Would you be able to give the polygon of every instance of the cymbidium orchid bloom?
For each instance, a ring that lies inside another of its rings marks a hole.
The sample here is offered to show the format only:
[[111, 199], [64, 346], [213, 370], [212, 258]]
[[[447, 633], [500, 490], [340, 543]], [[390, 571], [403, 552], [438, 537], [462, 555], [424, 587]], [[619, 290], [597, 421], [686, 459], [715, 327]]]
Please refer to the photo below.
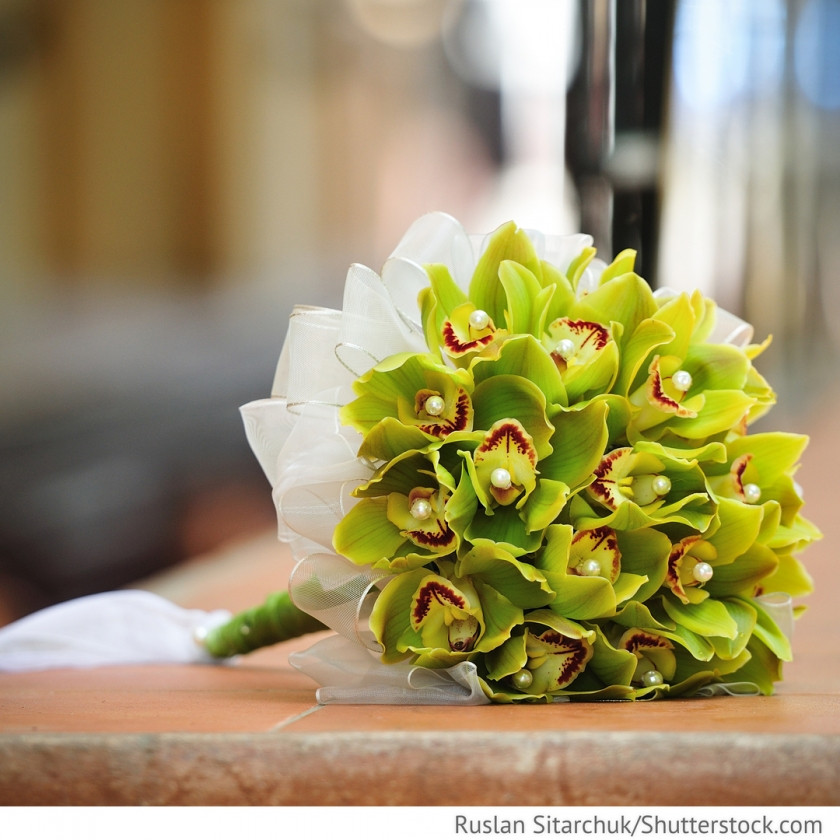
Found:
[[409, 569], [424, 565], [433, 559], [453, 553], [460, 545], [460, 537], [450, 525], [449, 501], [454, 488], [452, 477], [439, 462], [438, 451], [433, 449], [429, 454], [412, 449], [395, 458], [377, 471], [370, 481], [356, 488], [353, 494], [362, 498], [349, 511], [334, 530], [333, 543], [337, 552], [360, 565], [369, 565], [374, 568]]
[[[354, 382], [354, 388], [359, 395], [357, 399], [341, 408], [341, 419], [366, 435], [387, 418], [393, 418], [405, 425], [421, 431], [431, 439], [443, 438], [456, 431], [468, 431], [472, 430], [473, 408], [470, 395], [473, 388], [472, 378], [466, 373], [443, 366], [430, 355], [400, 354], [388, 358]], [[370, 455], [377, 457], [375, 447]]]
[[417, 569], [391, 578], [377, 599], [369, 624], [382, 648], [383, 661], [397, 662], [408, 657], [415, 657], [415, 664], [431, 667], [446, 667], [481, 653], [493, 650], [508, 638], [511, 630], [522, 621], [522, 610], [509, 602], [504, 596], [478, 578], [436, 574], [426, 569]]
[[526, 427], [512, 417], [496, 421], [480, 440], [474, 452], [463, 451], [465, 471], [452, 499], [470, 516], [465, 520], [464, 537], [469, 542], [485, 539], [494, 541], [516, 556], [537, 551], [543, 543], [546, 528], [559, 518], [569, 499], [589, 483], [607, 438], [606, 404], [593, 402], [577, 410], [559, 409], [544, 426], [539, 424], [540, 437], [535, 440]]
[[556, 594], [548, 607], [560, 615], [577, 620], [591, 620], [613, 616], [622, 604], [635, 597], [650, 580], [657, 590], [664, 577], [665, 563], [669, 542], [665, 535], [652, 529], [637, 531], [618, 532], [604, 526], [589, 530], [574, 530], [570, 525], [554, 524], [549, 527], [544, 548], [537, 555], [534, 562]]
[[676, 669], [676, 659], [674, 655], [674, 644], [664, 636], [638, 628], [630, 628], [624, 633], [619, 641], [619, 647], [635, 655], [638, 661], [631, 680], [633, 684], [651, 688], [671, 681]]
[[[775, 395], [753, 364], [766, 344], [750, 344], [752, 329], [699, 293], [654, 292], [634, 270], [635, 253], [624, 250], [609, 265], [596, 258], [589, 236], [550, 237], [506, 223], [487, 237], [469, 237], [453, 218], [433, 213], [415, 222], [378, 275], [357, 265], [349, 272], [343, 313], [299, 311], [278, 368], [275, 397], [247, 406], [249, 437], [273, 485], [283, 534], [303, 562], [290, 591], [324, 591], [323, 620], [356, 643], [373, 642], [390, 669], [423, 668], [469, 681], [470, 690], [494, 702], [653, 698], [689, 694], [711, 684], [748, 685], [768, 694], [790, 654], [784, 609], [773, 592], [805, 595], [811, 582], [797, 555], [820, 534], [801, 513], [802, 497], [793, 477], [806, 438], [782, 433], [750, 434], [749, 425], [771, 407]], [[332, 602], [352, 592], [340, 616]], [[307, 498], [320, 516], [303, 515]]]
[[510, 702], [514, 700], [545, 700], [555, 696], [572, 684], [585, 670], [593, 655], [593, 645], [596, 635], [595, 630], [588, 630], [578, 623], [568, 620], [546, 610], [536, 610], [525, 615], [522, 631], [512, 636], [485, 658], [485, 680], [492, 697], [499, 702]]
[[561, 317], [555, 320], [548, 326], [543, 341], [558, 367], [569, 400], [574, 401], [608, 392], [617, 377], [619, 358], [618, 346], [613, 339], [610, 327], [596, 322]]
[[653, 445], [618, 448], [606, 453], [594, 471], [594, 480], [587, 486], [586, 495], [592, 506], [587, 505], [582, 497], [576, 500], [572, 514], [579, 527], [594, 525], [607, 525], [625, 530], [630, 530], [655, 524], [677, 523], [703, 531], [712, 520], [715, 510], [714, 503], [706, 487], [704, 475], [695, 459], [673, 458], [664, 448]]

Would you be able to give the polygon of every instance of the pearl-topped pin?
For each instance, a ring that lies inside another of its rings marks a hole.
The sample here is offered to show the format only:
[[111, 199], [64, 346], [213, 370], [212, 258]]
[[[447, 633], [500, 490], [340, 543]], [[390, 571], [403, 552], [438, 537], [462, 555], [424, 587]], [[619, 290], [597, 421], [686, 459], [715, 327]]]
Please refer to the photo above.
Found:
[[432, 514], [432, 507], [429, 501], [424, 498], [419, 498], [413, 502], [410, 509], [410, 513], [413, 518], [417, 520], [422, 521], [430, 518]]
[[691, 388], [693, 381], [691, 374], [687, 370], [680, 369], [673, 374], [672, 379], [672, 383], [679, 391], [686, 392]]
[[512, 478], [510, 472], [504, 468], [496, 468], [491, 472], [490, 481], [495, 488], [504, 490], [509, 489], [512, 485]]
[[469, 325], [476, 330], [482, 330], [488, 327], [490, 320], [489, 314], [485, 311], [480, 309], [476, 309], [469, 315]]
[[707, 562], [702, 561], [695, 564], [692, 573], [692, 575], [696, 581], [701, 583], [709, 581], [713, 577], [714, 571], [713, 567]]
[[533, 683], [533, 674], [528, 670], [523, 668], [511, 675], [510, 679], [515, 688], [522, 690], [527, 689]]
[[602, 569], [600, 561], [595, 558], [590, 558], [579, 564], [578, 569], [579, 573], [585, 576], [598, 576], [602, 575]]
[[574, 355], [576, 348], [575, 344], [571, 339], [565, 338], [558, 342], [555, 348], [555, 353], [565, 360], [567, 360]]
[[663, 675], [657, 670], [653, 669], [642, 674], [641, 679], [642, 684], [647, 687], [662, 685], [664, 681]]
[[671, 489], [671, 481], [666, 475], [658, 475], [654, 477], [651, 485], [653, 490], [656, 495], [661, 496], [667, 495]]
[[761, 497], [761, 489], [756, 483], [748, 483], [743, 486], [743, 493], [746, 502], [753, 504], [758, 502]]
[[438, 395], [431, 395], [426, 400], [424, 404], [424, 409], [427, 414], [433, 416], [439, 416], [445, 410], [445, 401]]

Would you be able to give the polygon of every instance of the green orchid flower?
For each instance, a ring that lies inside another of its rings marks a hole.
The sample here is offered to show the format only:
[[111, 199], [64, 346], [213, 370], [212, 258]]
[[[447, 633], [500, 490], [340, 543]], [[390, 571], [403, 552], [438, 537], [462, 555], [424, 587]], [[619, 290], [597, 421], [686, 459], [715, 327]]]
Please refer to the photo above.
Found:
[[[555, 524], [548, 528], [544, 547], [535, 557], [534, 564], [543, 574], [548, 584], [556, 594], [548, 606], [559, 615], [577, 620], [592, 620], [615, 615], [621, 604], [636, 596], [640, 589], [652, 579], [645, 572], [649, 569], [657, 582], [664, 574], [664, 565], [670, 543], [664, 535], [650, 529], [643, 533], [638, 532], [628, 537], [607, 527], [576, 531], [569, 525]], [[624, 554], [622, 550], [633, 549], [633, 559], [628, 568], [623, 567]]]
[[[780, 656], [790, 656], [783, 635], [758, 604], [742, 599], [727, 599], [718, 604], [715, 613], [720, 625], [708, 625], [709, 636], [700, 634], [697, 620], [689, 620], [688, 625], [664, 610], [653, 601], [647, 604], [631, 601], [611, 620], [600, 622], [604, 637], [599, 647], [622, 652], [632, 652], [634, 662], [629, 681], [633, 688], [635, 698], [691, 695], [706, 685], [723, 681], [738, 682], [740, 678], [735, 676], [751, 661], [751, 650], [759, 638], [766, 638]], [[762, 680], [748, 682], [768, 686], [772, 694], [772, 683], [764, 673]]]
[[[713, 311], [698, 294], [691, 297], [683, 295], [668, 302], [638, 327], [645, 331], [634, 346], [634, 367], [624, 369], [620, 382], [636, 410], [628, 426], [628, 440], [634, 441], [640, 438], [703, 441], [725, 433], [747, 420], [752, 421], [765, 412], [775, 399], [773, 392], [752, 366], [752, 359], [761, 351], [759, 347], [741, 348], [725, 344], [712, 344], [695, 340], [709, 330], [714, 321], [704, 313]], [[652, 353], [640, 365], [647, 342]], [[668, 341], [665, 329], [670, 329], [673, 337]]]
[[499, 228], [490, 238], [476, 266], [466, 292], [457, 285], [446, 266], [430, 265], [426, 267], [430, 282], [429, 287], [421, 292], [419, 303], [427, 342], [430, 348], [457, 364], [465, 366], [478, 355], [492, 356], [497, 350], [499, 341], [511, 333], [532, 333], [539, 322], [549, 294], [542, 291], [542, 268], [532, 242], [525, 232], [512, 222]]
[[555, 320], [547, 327], [543, 343], [549, 351], [560, 373], [569, 401], [573, 402], [608, 392], [617, 378], [619, 366], [619, 350], [609, 327], [596, 322], [562, 317]]
[[[402, 354], [390, 357], [374, 367], [354, 382], [353, 388], [359, 397], [341, 408], [340, 417], [342, 422], [355, 428], [364, 435], [370, 434], [384, 419], [391, 418], [422, 433], [429, 440], [444, 438], [453, 432], [468, 431], [472, 428], [473, 409], [470, 395], [473, 388], [472, 379], [466, 371], [454, 370], [441, 364], [431, 355], [413, 354]], [[378, 453], [377, 447], [368, 442], [367, 449], [374, 458]]]
[[448, 506], [455, 480], [440, 462], [438, 449], [431, 448], [426, 452], [409, 450], [380, 468], [370, 480], [352, 491], [360, 500], [352, 507], [335, 528], [333, 535], [334, 549], [355, 563], [394, 571], [414, 568], [456, 551], [460, 543], [459, 534], [450, 526]]
[[678, 523], [700, 531], [707, 529], [715, 513], [715, 505], [707, 489], [703, 472], [694, 458], [674, 458], [665, 447], [649, 444], [638, 447], [620, 447], [607, 453], [594, 470], [594, 479], [586, 489], [586, 500], [581, 496], [575, 497], [570, 513], [576, 528], [583, 529], [606, 525], [620, 530], [632, 530], [657, 524]]
[[512, 635], [501, 645], [483, 658], [483, 678], [491, 698], [499, 702], [524, 701], [544, 701], [558, 695], [569, 686], [584, 672], [593, 656], [596, 632], [547, 610], [536, 610], [525, 614], [523, 631]]
[[711, 595], [718, 597], [750, 592], [757, 582], [775, 570], [778, 562], [774, 551], [757, 541], [762, 527], [762, 510], [733, 500], [721, 499], [715, 519], [705, 533], [684, 536], [673, 544], [669, 559], [665, 584], [682, 603], [698, 603]]
[[652, 688], [671, 681], [676, 671], [676, 657], [674, 652], [675, 644], [662, 634], [634, 627], [626, 630], [620, 638], [617, 645], [620, 649], [627, 650], [635, 656], [637, 661], [631, 680], [632, 685], [643, 688]]
[[746, 435], [731, 435], [726, 442], [727, 459], [721, 464], [710, 464], [706, 470], [709, 487], [717, 497], [735, 499], [752, 506], [760, 506], [763, 510], [763, 526], [759, 541], [776, 550], [795, 552], [802, 550], [822, 535], [800, 512], [803, 504], [802, 493], [793, 479], [799, 459], [807, 443], [807, 437], [788, 433], [773, 432]]
[[384, 662], [396, 662], [410, 657], [417, 666], [446, 667], [495, 649], [505, 642], [514, 627], [521, 624], [523, 613], [489, 585], [469, 577], [436, 574], [426, 569], [416, 569], [396, 576], [387, 583], [376, 600], [370, 620], [370, 627], [383, 650], [382, 657]]
[[[465, 469], [450, 504], [460, 511], [464, 539], [472, 543], [489, 539], [517, 557], [540, 549], [546, 529], [559, 518], [570, 498], [584, 488], [592, 479], [593, 471], [599, 462], [607, 439], [606, 403], [594, 401], [577, 409], [560, 409], [553, 414], [550, 422], [543, 416], [527, 428], [513, 417], [497, 420], [481, 438], [473, 451], [461, 450]], [[528, 416], [529, 412], [524, 408], [519, 416]]]

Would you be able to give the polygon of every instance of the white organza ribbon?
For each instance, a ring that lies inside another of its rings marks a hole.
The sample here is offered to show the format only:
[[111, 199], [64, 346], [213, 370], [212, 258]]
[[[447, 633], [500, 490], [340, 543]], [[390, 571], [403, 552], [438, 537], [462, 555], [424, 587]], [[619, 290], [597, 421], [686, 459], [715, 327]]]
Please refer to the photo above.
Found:
[[318, 702], [324, 704], [401, 704], [432, 705], [484, 705], [490, 702], [482, 690], [477, 677], [475, 664], [464, 662], [447, 669], [430, 669], [403, 663], [382, 664], [373, 652], [339, 635], [334, 635], [321, 640], [306, 651], [290, 654], [289, 662], [321, 685], [316, 694]]
[[152, 593], [138, 590], [126, 590], [90, 595], [46, 608], [0, 629], [0, 671], [8, 672], [134, 664], [186, 664], [215, 662], [197, 640], [201, 633], [228, 620], [231, 614], [226, 611], [207, 612], [181, 608]]

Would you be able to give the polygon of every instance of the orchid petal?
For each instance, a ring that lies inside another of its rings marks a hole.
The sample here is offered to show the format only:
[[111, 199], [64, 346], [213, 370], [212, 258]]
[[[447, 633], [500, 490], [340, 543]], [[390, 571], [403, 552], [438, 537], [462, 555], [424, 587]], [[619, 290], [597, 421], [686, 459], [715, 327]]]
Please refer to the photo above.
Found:
[[468, 290], [469, 299], [479, 308], [487, 312], [495, 323], [500, 324], [504, 323], [504, 315], [507, 299], [504, 288], [499, 280], [499, 272], [501, 264], [508, 259], [528, 269], [537, 277], [541, 277], [540, 263], [531, 241], [526, 232], [516, 227], [511, 221], [497, 229], [489, 238], [477, 265]]
[[577, 489], [586, 484], [599, 463], [607, 443], [608, 431], [606, 422], [608, 406], [604, 401], [595, 401], [581, 408], [568, 411], [560, 411], [552, 415], [551, 420], [555, 429], [550, 441], [552, 453], [540, 459], [539, 468], [542, 475], [564, 483], [571, 488]]
[[723, 602], [712, 599], [708, 599], [696, 604], [683, 604], [677, 599], [666, 595], [661, 598], [663, 606], [668, 616], [678, 624], [702, 636], [710, 637], [719, 636], [729, 639], [734, 639], [738, 632], [737, 624], [729, 614]]
[[637, 657], [628, 650], [613, 646], [601, 628], [596, 625], [594, 628], [596, 636], [593, 646], [593, 655], [587, 666], [586, 672], [595, 676], [605, 686], [629, 686], [637, 666]]
[[781, 660], [756, 635], [750, 640], [744, 653], [749, 654], [749, 658], [735, 671], [731, 675], [732, 681], [741, 681], [755, 684], [764, 695], [773, 695], [773, 683], [782, 679]]
[[[337, 552], [359, 565], [370, 565], [377, 568], [404, 552], [410, 544], [397, 526], [387, 518], [388, 497], [363, 499], [352, 508], [337, 525], [333, 534], [333, 546]], [[428, 558], [418, 558], [418, 566], [428, 562]]]
[[813, 591], [813, 580], [800, 560], [791, 554], [787, 553], [777, 553], [776, 556], [778, 564], [774, 570], [761, 579], [759, 587], [760, 592], [784, 592], [794, 597], [806, 595]]
[[504, 434], [507, 443], [511, 443], [510, 436], [530, 440], [526, 448], [533, 449], [533, 456], [544, 459], [551, 451], [550, 440], [555, 429], [546, 417], [545, 397], [536, 385], [522, 377], [505, 374], [500, 374], [478, 384], [473, 395], [473, 404], [475, 409], [474, 424], [477, 429], [488, 430], [485, 439], [490, 436], [492, 429], [508, 422], [513, 423], [517, 428], [510, 427]]
[[725, 606], [728, 613], [735, 623], [737, 628], [736, 635], [732, 638], [711, 637], [710, 641], [714, 647], [717, 656], [723, 659], [733, 660], [744, 651], [755, 629], [758, 614], [756, 609], [744, 600], [732, 598], [722, 602]]
[[572, 308], [571, 317], [603, 323], [617, 322], [621, 324], [625, 335], [631, 336], [643, 320], [653, 317], [657, 307], [650, 288], [643, 278], [634, 273], [627, 273], [605, 284], [579, 300]]
[[554, 595], [543, 573], [533, 566], [520, 561], [511, 554], [490, 541], [480, 540], [455, 564], [456, 574], [460, 577], [471, 577], [487, 584], [518, 606], [531, 609], [547, 605]]
[[644, 319], [623, 344], [619, 372], [614, 388], [616, 392], [626, 396], [634, 388], [639, 371], [654, 349], [659, 349], [674, 337], [674, 330], [667, 324], [655, 319]]
[[489, 360], [479, 357], [474, 360], [471, 370], [477, 387], [489, 378], [495, 382], [498, 376], [507, 374], [520, 377], [534, 386], [539, 393], [536, 399], [544, 407], [554, 404], [564, 406], [568, 404], [568, 398], [560, 374], [550, 356], [543, 347], [532, 335], [512, 337], [504, 341], [500, 348], [497, 358]]
[[530, 334], [535, 332], [541, 317], [541, 312], [537, 305], [542, 288], [534, 273], [518, 263], [506, 259], [499, 265], [499, 280], [506, 294], [505, 323], [508, 331], [512, 334]]
[[546, 340], [553, 360], [560, 371], [569, 400], [573, 402], [608, 391], [617, 377], [619, 365], [619, 351], [609, 328], [597, 322], [567, 318], [558, 318], [548, 326]]

